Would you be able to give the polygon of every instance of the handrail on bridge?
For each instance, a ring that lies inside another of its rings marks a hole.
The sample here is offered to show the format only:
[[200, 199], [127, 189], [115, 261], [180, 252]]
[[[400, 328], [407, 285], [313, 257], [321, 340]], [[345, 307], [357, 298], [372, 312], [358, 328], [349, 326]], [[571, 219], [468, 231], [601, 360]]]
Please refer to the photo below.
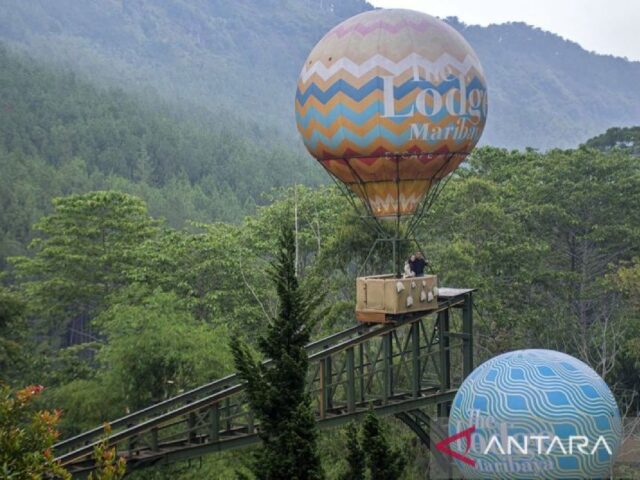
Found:
[[[119, 418], [108, 423], [113, 431], [123, 426], [129, 426], [134, 421], [147, 415], [162, 411], [183, 401], [189, 401], [200, 394], [208, 392], [214, 392], [224, 387], [237, 378], [237, 374], [233, 373], [175, 396]], [[360, 324], [312, 342], [305, 347], [308, 352], [319, 348], [323, 348], [333, 343], [353, 334], [367, 331], [371, 326], [364, 324]], [[71, 444], [77, 443], [84, 444], [90, 439], [104, 435], [103, 425], [63, 440], [55, 444], [54, 449], [64, 448]], [[266, 360], [263, 364], [269, 364], [271, 360]]]
[[[383, 399], [393, 399], [386, 390], [393, 391], [394, 376], [402, 377], [414, 384], [411, 403], [404, 397], [402, 408], [413, 408], [420, 403], [419, 392], [439, 392], [440, 402], [451, 400], [451, 388], [449, 343], [452, 338], [461, 340], [463, 348], [464, 375], [468, 374], [472, 365], [471, 318], [471, 290], [452, 290], [442, 289], [443, 293], [437, 309], [398, 317], [395, 323], [368, 325], [359, 324], [308, 344], [309, 361], [318, 364], [311, 380], [319, 385], [314, 392], [320, 392], [320, 424], [337, 425], [335, 418], [325, 416], [339, 388], [343, 396], [350, 396], [348, 409], [341, 410], [343, 414], [360, 415], [367, 398], [362, 384], [360, 388], [361, 400], [358, 404], [358, 412], [354, 410], [355, 370], [361, 373], [364, 382], [365, 370], [368, 379], [367, 388], [373, 382], [384, 390]], [[172, 434], [167, 438], [163, 437], [163, 445], [173, 444], [175, 424], [187, 422], [187, 429], [176, 435], [187, 434], [187, 445], [176, 446], [176, 449], [203, 450], [203, 445], [193, 443], [204, 418], [220, 422], [219, 406], [244, 389], [244, 383], [231, 384], [238, 379], [235, 373], [120, 418], [111, 423], [113, 428], [124, 428], [108, 435], [108, 446], [113, 446], [128, 440], [129, 453], [137, 451], [134, 445], [141, 434], [152, 435], [150, 451], [159, 452], [158, 430]], [[103, 433], [102, 428], [96, 428], [60, 442], [54, 446], [55, 451], [68, 451], [56, 456], [63, 465], [74, 465], [88, 460]], [[239, 400], [233, 407], [240, 413], [231, 414], [231, 406], [227, 406], [226, 421], [229, 425], [239, 416], [245, 415], [248, 423], [241, 427], [244, 441], [234, 438], [237, 445], [246, 444], [255, 437], [255, 430], [246, 404]], [[435, 329], [428, 346], [426, 344], [428, 335], [416, 324], [432, 314], [438, 314], [437, 328], [440, 345], [438, 352], [430, 352], [436, 335]], [[423, 385], [420, 377], [438, 353], [441, 364], [436, 387]], [[464, 329], [463, 333], [449, 333], [449, 308], [462, 305]], [[369, 340], [383, 339], [374, 358], [363, 359], [363, 345], [370, 347]], [[411, 328], [399, 345], [400, 354], [393, 352], [393, 338], [405, 325]], [[218, 431], [209, 426], [209, 444], [226, 440], [219, 439]], [[377, 406], [382, 410], [397, 413], [385, 400]], [[354, 349], [357, 345], [360, 351], [360, 363], [354, 367]], [[342, 359], [342, 370], [336, 374], [331, 371], [332, 364], [337, 365]], [[403, 361], [406, 369], [414, 369], [412, 380], [408, 371], [403, 372]], [[344, 385], [351, 381], [350, 392]], [[394, 357], [400, 360], [394, 364]], [[339, 379], [345, 374], [345, 380]]]

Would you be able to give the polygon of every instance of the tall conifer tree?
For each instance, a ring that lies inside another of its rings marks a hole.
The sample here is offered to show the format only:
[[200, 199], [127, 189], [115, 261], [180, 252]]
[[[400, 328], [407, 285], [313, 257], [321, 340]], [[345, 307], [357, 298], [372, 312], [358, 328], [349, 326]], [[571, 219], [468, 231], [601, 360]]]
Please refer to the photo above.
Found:
[[316, 448], [317, 433], [309, 394], [305, 391], [308, 359], [305, 347], [310, 338], [310, 330], [315, 318], [314, 313], [322, 299], [317, 293], [301, 289], [295, 273], [295, 239], [291, 229], [283, 228], [279, 241], [279, 247], [271, 272], [279, 299], [278, 315], [270, 321], [266, 333], [258, 340], [258, 347], [263, 356], [272, 360], [268, 367], [254, 359], [246, 346], [236, 339], [232, 341], [232, 349], [238, 374], [247, 382], [247, 394], [250, 405], [259, 423], [258, 434], [263, 444], [256, 454], [252, 468], [256, 478], [263, 480], [312, 480], [324, 478]]
[[347, 443], [347, 471], [342, 475], [341, 480], [365, 480], [366, 466], [366, 460], [365, 453], [361, 444], [357, 425], [353, 422], [348, 424], [346, 429]]
[[363, 447], [366, 453], [367, 465], [370, 471], [370, 476], [371, 480], [397, 480], [402, 475], [407, 463], [406, 459], [401, 451], [390, 446], [383, 429], [377, 416], [373, 411], [369, 411], [364, 421], [363, 427]]

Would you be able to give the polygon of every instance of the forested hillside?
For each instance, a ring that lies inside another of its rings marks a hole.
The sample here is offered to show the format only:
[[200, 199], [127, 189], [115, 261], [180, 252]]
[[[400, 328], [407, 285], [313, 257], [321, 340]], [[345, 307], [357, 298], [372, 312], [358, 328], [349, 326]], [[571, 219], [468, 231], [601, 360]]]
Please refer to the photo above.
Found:
[[[29, 256], [12, 259], [17, 278], [10, 291], [0, 288], [0, 379], [18, 387], [31, 383], [46, 385], [42, 401], [51, 408], [62, 408], [61, 427], [66, 436], [227, 374], [233, 369], [229, 347], [232, 338], [240, 338], [255, 346], [256, 336], [267, 330], [268, 318], [277, 311], [276, 295], [267, 271], [282, 226], [292, 227], [297, 211], [299, 278], [316, 292], [326, 291], [325, 312], [312, 332], [315, 339], [354, 325], [355, 273], [365, 260], [373, 238], [335, 188], [287, 189], [240, 224], [208, 224], [191, 231], [168, 228], [151, 218], [142, 199], [116, 192], [95, 192], [56, 199], [53, 211], [34, 226], [39, 238]], [[468, 165], [453, 177], [418, 232], [441, 285], [478, 288], [474, 331], [476, 364], [499, 353], [519, 348], [550, 348], [567, 352], [589, 363], [612, 387], [622, 411], [632, 416], [639, 412], [640, 238], [640, 167], [636, 158], [622, 151], [601, 152], [591, 149], [513, 152], [486, 147], [474, 153]], [[186, 463], [137, 472], [136, 479], [228, 479], [245, 470], [251, 456], [242, 450], [232, 454], [209, 454], [200, 465]], [[423, 478], [429, 452], [418, 445], [412, 433], [392, 420], [387, 425], [394, 443], [410, 461], [401, 479]], [[346, 438], [339, 430], [321, 433], [318, 450], [327, 479], [338, 480], [346, 471]], [[389, 268], [390, 253], [378, 248], [372, 261], [379, 272]], [[639, 478], [630, 470], [620, 470], [615, 478]]]
[[[34, 478], [53, 478], [52, 449], [58, 430], [64, 438], [159, 402], [237, 370], [239, 350], [246, 356], [245, 381], [272, 350], [296, 337], [299, 357], [291, 359], [284, 347], [277, 352], [295, 375], [280, 375], [282, 384], [297, 383], [297, 396], [303, 398], [306, 358], [299, 346], [355, 325], [355, 281], [359, 271], [390, 272], [391, 245], [382, 241], [371, 254], [375, 236], [303, 147], [294, 131], [293, 96], [297, 73], [307, 52], [330, 26], [371, 6], [362, 0], [81, 0], [0, 1], [0, 144], [0, 440], [0, 475], [21, 479], [30, 461]], [[489, 124], [483, 142], [453, 175], [415, 231], [441, 287], [474, 287], [474, 365], [501, 353], [522, 348], [546, 348], [564, 351], [588, 363], [610, 386], [624, 416], [640, 416], [640, 127], [622, 128], [640, 122], [640, 63], [589, 53], [560, 37], [522, 24], [476, 27], [449, 20], [474, 45], [485, 66], [490, 90]], [[133, 480], [251, 479], [252, 448], [205, 455], [201, 461], [154, 467], [133, 473]], [[392, 445], [398, 473], [384, 477], [405, 480], [424, 478], [432, 457], [413, 432], [393, 418], [381, 424]], [[320, 431], [312, 450], [317, 479], [340, 480], [350, 478], [347, 463], [356, 428]], [[289, 397], [267, 384], [268, 396], [252, 395], [277, 416]], [[618, 465], [613, 477], [640, 479], [638, 471]], [[293, 292], [298, 286], [320, 313], [318, 319]], [[310, 437], [312, 419], [308, 410], [299, 432]], [[289, 261], [281, 276], [274, 274], [274, 257]], [[323, 359], [323, 366], [338, 382], [339, 366]], [[288, 331], [285, 317], [293, 311], [301, 322]], [[113, 452], [98, 444], [98, 458], [114, 460]], [[221, 417], [198, 417], [212, 427]], [[119, 480], [122, 473], [113, 472], [100, 480]], [[436, 329], [421, 332], [434, 341]], [[548, 150], [498, 148], [530, 146]], [[385, 451], [382, 440], [370, 448]], [[288, 237], [287, 250], [277, 238]]]
[[528, 146], [539, 148], [571, 148], [610, 127], [632, 125], [640, 123], [640, 62], [630, 62], [624, 59], [587, 52], [577, 44], [545, 31], [520, 23], [514, 23], [484, 27], [463, 25], [454, 19], [449, 22], [459, 30], [476, 50], [486, 71], [490, 94], [488, 123], [482, 140], [484, 144], [517, 148]]
[[280, 145], [259, 127], [226, 114], [203, 122], [180, 120], [162, 103], [148, 104], [135, 99], [118, 89], [106, 90], [92, 86], [70, 72], [47, 68], [0, 48], [0, 183], [0, 266], [6, 256], [22, 252], [30, 237], [30, 225], [49, 210], [52, 197], [93, 190], [114, 188], [137, 194], [146, 200], [153, 215], [166, 217], [170, 226], [179, 227], [186, 221], [239, 220], [261, 202], [261, 195], [274, 187], [297, 183], [313, 184], [327, 180], [314, 162], [285, 145]]
[[592, 148], [596, 148], [605, 151], [613, 149], [619, 149], [640, 156], [640, 126], [623, 128], [614, 127], [599, 135], [588, 140], [585, 145]]
[[[274, 126], [299, 148], [293, 117], [293, 98], [297, 76], [308, 52], [329, 28], [345, 18], [372, 7], [363, 0], [288, 0], [284, 1], [244, 0], [239, 2], [194, 0], [168, 0], [160, 2], [146, 0], [34, 1], [6, 0], [0, 4], [0, 39], [45, 61], [68, 66], [95, 81], [133, 91], [138, 95], [158, 94], [182, 111], [205, 110], [215, 118], [222, 108], [245, 120], [257, 121], [261, 126]], [[551, 33], [520, 23], [484, 27], [464, 25], [452, 18], [448, 22], [460, 31], [477, 51], [485, 69], [489, 87], [489, 120], [482, 140], [484, 144], [514, 148], [533, 147], [537, 148], [572, 147], [613, 126], [640, 124], [640, 63], [587, 52], [578, 45]]]
[[151, 90], [181, 106], [205, 106], [214, 114], [222, 108], [241, 115], [243, 119], [256, 119], [263, 123], [276, 123], [281, 130], [293, 132], [293, 98], [296, 76], [309, 49], [329, 28], [342, 19], [369, 8], [363, 0], [338, 2], [297, 0], [275, 1], [174, 0], [159, 2], [144, 0], [96, 0], [77, 2], [73, 0], [24, 2], [11, 0], [0, 5], [0, 38], [44, 60], [69, 66], [103, 84], [120, 86], [144, 95]]

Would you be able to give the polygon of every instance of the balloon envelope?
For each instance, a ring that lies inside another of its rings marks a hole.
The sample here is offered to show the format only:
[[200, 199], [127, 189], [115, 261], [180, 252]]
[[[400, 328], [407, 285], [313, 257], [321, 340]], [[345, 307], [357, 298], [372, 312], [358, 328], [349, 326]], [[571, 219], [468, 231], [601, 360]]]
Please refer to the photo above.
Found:
[[[576, 479], [609, 478], [621, 441], [622, 425], [620, 413], [614, 396], [604, 380], [590, 367], [578, 359], [561, 352], [538, 349], [528, 349], [505, 353], [490, 359], [474, 370], [463, 382], [454, 398], [448, 424], [449, 435], [454, 435], [467, 428], [474, 426], [473, 441], [470, 445], [463, 441], [451, 443], [452, 450], [475, 461], [475, 467], [458, 459], [455, 461], [463, 478], [492, 479]], [[531, 440], [525, 451], [507, 445], [510, 437], [522, 446], [524, 437]], [[493, 437], [500, 440], [509, 454], [504, 456], [497, 447], [487, 448]], [[587, 441], [590, 448], [580, 449], [571, 444], [578, 439]], [[606, 444], [598, 443], [601, 436]]]
[[443, 22], [429, 15], [409, 10], [392, 9], [369, 11], [350, 18], [329, 31], [312, 50], [300, 73], [295, 104], [297, 125], [307, 149], [327, 170], [364, 200], [371, 214], [377, 217], [392, 217], [413, 214], [434, 184], [457, 168], [478, 141], [485, 125], [487, 113], [487, 88], [482, 68], [474, 51], [459, 33]]

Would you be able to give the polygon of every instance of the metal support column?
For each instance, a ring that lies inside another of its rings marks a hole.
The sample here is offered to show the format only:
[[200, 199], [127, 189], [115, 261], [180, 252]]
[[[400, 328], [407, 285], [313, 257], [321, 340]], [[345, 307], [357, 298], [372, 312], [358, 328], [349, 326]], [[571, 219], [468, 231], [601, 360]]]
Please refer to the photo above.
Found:
[[333, 407], [332, 394], [333, 390], [332, 385], [333, 380], [332, 365], [332, 360], [330, 356], [327, 356], [323, 361], [325, 364], [325, 386], [324, 384], [325, 392], [324, 398], [325, 400], [325, 411], [327, 411]]
[[196, 441], [196, 415], [194, 412], [190, 412], [192, 413], [189, 413], [187, 418], [188, 438], [188, 443], [195, 443]]
[[365, 402], [365, 367], [364, 344], [360, 343], [358, 346], [359, 358], [359, 401], [363, 403]]
[[151, 443], [150, 447], [152, 452], [158, 452], [159, 450], [158, 433], [158, 429], [154, 427], [151, 431]]
[[352, 347], [346, 350], [346, 370], [347, 380], [346, 387], [347, 405], [347, 409], [348, 413], [353, 413], [355, 410], [355, 369], [354, 348]]
[[[440, 370], [440, 387], [441, 391], [445, 391], [451, 389], [451, 372], [450, 349], [449, 327], [450, 321], [450, 314], [449, 309], [438, 312], [438, 332], [439, 348]], [[440, 403], [438, 406], [438, 417], [444, 417], [448, 416], [449, 410], [449, 403]]]
[[392, 333], [389, 333], [382, 336], [383, 348], [383, 402], [385, 405], [393, 394], [393, 363], [392, 340]]
[[231, 406], [231, 402], [229, 398], [225, 399], [226, 420], [226, 432], [230, 432], [232, 428], [232, 421]]
[[209, 408], [209, 442], [216, 442], [219, 440], [220, 422], [220, 417], [219, 404], [215, 403]]
[[411, 325], [412, 353], [412, 394], [415, 399], [420, 395], [421, 387], [421, 372], [420, 345], [420, 322], [416, 321]]
[[250, 410], [247, 413], [247, 433], [251, 434], [255, 433], [254, 416], [253, 412], [254, 411]]
[[470, 292], [466, 295], [464, 304], [462, 308], [462, 321], [463, 343], [462, 347], [463, 351], [463, 377], [466, 378], [472, 371], [474, 367], [473, 350], [473, 303], [472, 292]]
[[325, 398], [326, 394], [326, 387], [325, 389], [326, 381], [326, 371], [325, 373], [326, 365], [324, 360], [320, 360], [319, 365], [319, 397], [318, 401], [319, 407], [319, 415], [320, 419], [324, 419], [326, 415], [326, 402]]

